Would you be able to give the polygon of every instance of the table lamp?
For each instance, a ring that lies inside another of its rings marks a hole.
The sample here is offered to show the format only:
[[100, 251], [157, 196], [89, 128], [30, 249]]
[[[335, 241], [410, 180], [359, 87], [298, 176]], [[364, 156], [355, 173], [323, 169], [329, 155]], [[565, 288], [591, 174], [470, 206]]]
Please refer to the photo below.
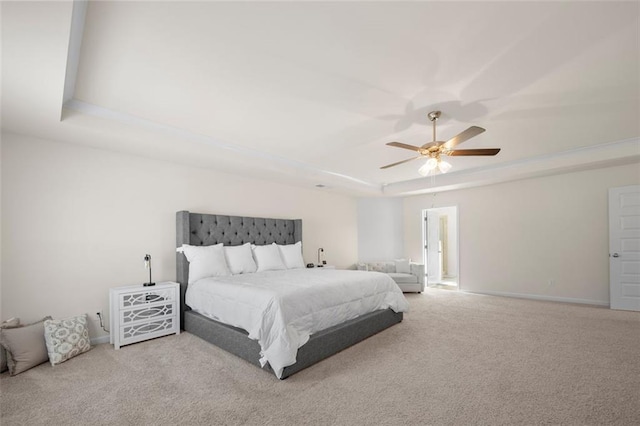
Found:
[[149, 282], [143, 284], [143, 286], [154, 286], [155, 284], [152, 280], [152, 279], [151, 256], [147, 253], [144, 258], [145, 266], [149, 271]]

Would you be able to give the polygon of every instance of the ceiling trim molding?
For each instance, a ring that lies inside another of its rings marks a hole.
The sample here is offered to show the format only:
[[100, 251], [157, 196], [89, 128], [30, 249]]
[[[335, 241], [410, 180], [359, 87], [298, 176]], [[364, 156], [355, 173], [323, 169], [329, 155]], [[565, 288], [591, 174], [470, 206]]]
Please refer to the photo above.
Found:
[[583, 170], [615, 166], [640, 162], [640, 138], [634, 138], [591, 146], [582, 147], [555, 153], [546, 154], [499, 164], [470, 169], [465, 169], [444, 174], [380, 185], [343, 174], [317, 168], [308, 164], [276, 155], [223, 142], [211, 137], [194, 133], [183, 129], [158, 123], [74, 99], [65, 102], [64, 108], [85, 114], [134, 126], [149, 130], [231, 151], [249, 157], [267, 161], [317, 176], [321, 179], [331, 179], [331, 186], [339, 185], [343, 188], [371, 195], [394, 196], [407, 196], [477, 187], [531, 178], [555, 175]]
[[60, 119], [62, 120], [62, 110], [66, 102], [74, 98], [82, 44], [88, 4], [87, 0], [73, 0], [68, 50], [62, 102]]
[[374, 192], [381, 193], [382, 185], [360, 179], [344, 174], [328, 170], [320, 169], [309, 164], [261, 151], [223, 142], [212, 137], [196, 133], [177, 127], [162, 124], [117, 111], [74, 99], [70, 99], [64, 104], [64, 108], [85, 114], [134, 126], [151, 131], [158, 132], [181, 139], [185, 139], [230, 151], [249, 157], [267, 161], [298, 170], [328, 178], [339, 179], [345, 187], [367, 192]]

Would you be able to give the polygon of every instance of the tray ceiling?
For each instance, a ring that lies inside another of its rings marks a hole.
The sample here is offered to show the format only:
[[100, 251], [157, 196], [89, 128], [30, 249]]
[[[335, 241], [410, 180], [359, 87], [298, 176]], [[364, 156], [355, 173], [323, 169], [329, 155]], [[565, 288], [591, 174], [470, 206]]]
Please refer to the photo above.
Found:
[[[3, 94], [3, 128], [108, 149], [305, 186], [320, 184], [353, 194], [410, 194], [638, 160], [640, 101], [639, 3], [635, 2], [400, 2], [91, 2], [83, 9], [68, 3], [3, 4]], [[391, 140], [418, 145], [431, 141], [431, 124], [425, 115], [436, 108], [444, 113], [438, 124], [438, 139], [445, 140], [474, 124], [488, 130], [464, 144], [464, 148], [501, 147], [498, 157], [451, 158], [452, 170], [448, 174], [419, 180], [420, 160], [382, 171], [379, 166], [411, 157], [411, 152], [385, 146]], [[63, 96], [66, 100], [60, 121]]]

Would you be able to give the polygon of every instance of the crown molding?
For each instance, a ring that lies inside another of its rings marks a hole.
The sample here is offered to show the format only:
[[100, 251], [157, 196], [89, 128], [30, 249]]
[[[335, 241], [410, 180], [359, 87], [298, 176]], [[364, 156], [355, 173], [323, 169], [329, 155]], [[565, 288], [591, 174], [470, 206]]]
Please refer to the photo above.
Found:
[[74, 99], [71, 99], [64, 103], [63, 108], [69, 110], [115, 122], [144, 129], [153, 132], [159, 132], [174, 137], [178, 140], [187, 140], [203, 144], [235, 153], [245, 157], [254, 158], [292, 170], [303, 172], [310, 177], [316, 177], [329, 186], [339, 186], [356, 192], [373, 193], [381, 194], [382, 188], [380, 184], [367, 181], [345, 174], [329, 170], [322, 169], [300, 161], [290, 159], [277, 155], [221, 141], [212, 137], [192, 132], [184, 129], [155, 122], [131, 115]]

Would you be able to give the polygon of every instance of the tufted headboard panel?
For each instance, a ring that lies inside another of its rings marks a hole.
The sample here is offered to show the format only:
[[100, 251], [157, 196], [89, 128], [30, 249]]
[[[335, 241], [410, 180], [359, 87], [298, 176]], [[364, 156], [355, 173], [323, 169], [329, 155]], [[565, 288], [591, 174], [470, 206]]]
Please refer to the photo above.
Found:
[[[186, 211], [179, 211], [176, 215], [176, 247], [180, 247], [184, 244], [193, 245], [214, 245], [220, 243], [233, 246], [244, 244], [248, 242], [257, 245], [264, 245], [273, 243], [282, 244], [293, 244], [302, 240], [302, 220], [274, 219], [194, 213]], [[188, 309], [184, 302], [188, 279], [188, 262], [182, 253], [177, 253], [176, 261], [177, 273], [177, 280], [180, 284], [181, 290], [181, 324], [184, 324], [184, 310]]]
[[258, 245], [270, 244], [274, 242], [278, 244], [293, 244], [301, 239], [296, 239], [296, 220], [255, 218], [249, 217], [229, 216], [189, 213], [189, 245], [212, 245], [220, 243], [233, 246], [243, 244], [247, 242]]

